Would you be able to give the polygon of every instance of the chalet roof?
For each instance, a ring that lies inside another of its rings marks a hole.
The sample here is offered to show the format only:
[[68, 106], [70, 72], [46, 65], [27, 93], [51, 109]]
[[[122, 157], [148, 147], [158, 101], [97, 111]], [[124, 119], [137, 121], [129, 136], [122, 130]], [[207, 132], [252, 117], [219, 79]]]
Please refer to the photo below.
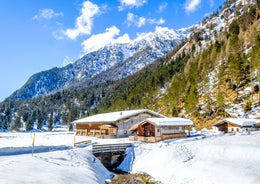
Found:
[[163, 115], [147, 109], [141, 109], [139, 110], [134, 110], [122, 111], [106, 113], [99, 114], [91, 116], [74, 121], [73, 123], [77, 124], [100, 123], [110, 123], [114, 122], [131, 117], [142, 113], [149, 113], [155, 115], [153, 116], [162, 117], [166, 117]]
[[195, 124], [190, 120], [189, 119], [174, 117], [176, 118], [148, 118], [145, 120], [137, 124], [133, 125], [130, 129], [132, 131], [137, 129], [139, 125], [140, 125], [144, 124], [148, 122], [156, 126], [192, 126]]
[[155, 125], [160, 126], [192, 126], [193, 124], [193, 122], [191, 120], [183, 118], [179, 118], [177, 117], [175, 118], [148, 118], [147, 121]]
[[255, 125], [256, 123], [260, 123], [260, 119], [256, 119], [240, 118], [226, 118], [224, 119], [219, 121], [213, 124], [213, 126], [216, 126], [224, 123], [225, 122], [237, 125], [243, 127], [251, 127]]

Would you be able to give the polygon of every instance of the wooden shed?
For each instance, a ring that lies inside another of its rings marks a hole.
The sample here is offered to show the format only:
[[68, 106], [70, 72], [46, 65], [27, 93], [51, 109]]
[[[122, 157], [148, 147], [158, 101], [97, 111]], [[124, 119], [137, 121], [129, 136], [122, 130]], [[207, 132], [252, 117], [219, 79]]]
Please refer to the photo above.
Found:
[[128, 130], [134, 125], [148, 118], [155, 117], [165, 117], [165, 116], [150, 110], [144, 109], [140, 109], [142, 110], [134, 110], [122, 111], [114, 112], [99, 114], [91, 116], [74, 121], [74, 123], [76, 126], [76, 135], [89, 136], [93, 136], [106, 138], [115, 137], [125, 137], [130, 136], [132, 132]]
[[238, 118], [228, 118], [221, 120], [213, 124], [213, 126], [217, 128], [218, 130], [223, 132], [226, 133], [233, 133], [247, 131], [251, 131], [256, 130], [255, 125], [258, 123], [260, 123], [260, 120], [258, 119], [239, 118]]
[[181, 137], [186, 137], [187, 135], [185, 131], [186, 128], [189, 127], [193, 126], [193, 122], [191, 120], [182, 118], [149, 118], [131, 127], [129, 130], [134, 132], [134, 136], [129, 136], [130, 140], [140, 141], [147, 142], [156, 142], [167, 139]]

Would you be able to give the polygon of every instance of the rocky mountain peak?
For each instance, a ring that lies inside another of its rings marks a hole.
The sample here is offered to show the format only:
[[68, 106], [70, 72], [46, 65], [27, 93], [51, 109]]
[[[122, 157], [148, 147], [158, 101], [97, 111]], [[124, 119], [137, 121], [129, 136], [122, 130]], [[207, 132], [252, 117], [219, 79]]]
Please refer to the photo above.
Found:
[[9, 98], [16, 99], [28, 99], [49, 94], [63, 89], [77, 86], [78, 87], [87, 87], [83, 85], [90, 85], [89, 81], [95, 78], [95, 80], [90, 83], [93, 85], [102, 82], [105, 80], [117, 80], [133, 74], [154, 61], [158, 58], [163, 56], [170, 51], [184, 39], [189, 35], [189, 31], [186, 29], [175, 31], [169, 28], [157, 27], [155, 32], [146, 33], [133, 40], [128, 43], [114, 43], [106, 46], [100, 49], [87, 54], [73, 63], [61, 68], [55, 68], [35, 74], [28, 80], [24, 86], [12, 94]]

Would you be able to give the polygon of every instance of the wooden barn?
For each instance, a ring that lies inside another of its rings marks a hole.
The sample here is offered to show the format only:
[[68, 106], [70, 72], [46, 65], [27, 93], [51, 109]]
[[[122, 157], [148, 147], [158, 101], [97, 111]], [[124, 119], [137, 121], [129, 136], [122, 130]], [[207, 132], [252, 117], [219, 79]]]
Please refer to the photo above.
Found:
[[223, 132], [226, 133], [233, 133], [247, 131], [252, 131], [256, 130], [255, 125], [257, 125], [260, 121], [259, 119], [255, 119], [241, 118], [228, 118], [221, 120], [213, 124], [213, 126], [217, 128], [218, 130]]
[[165, 116], [150, 110], [144, 109], [140, 109], [142, 110], [134, 110], [122, 111], [114, 112], [99, 114], [80, 119], [73, 122], [76, 126], [76, 135], [89, 136], [93, 136], [105, 138], [120, 137], [128, 137], [132, 132], [128, 130], [134, 125], [148, 118], [155, 117], [161, 117], [159, 118], [165, 117]]
[[134, 135], [129, 137], [131, 141], [132, 140], [146, 142], [157, 142], [163, 140], [172, 138], [185, 137], [187, 136], [185, 129], [193, 126], [193, 122], [191, 120], [182, 118], [148, 118], [137, 124], [131, 127], [130, 130], [134, 132]]

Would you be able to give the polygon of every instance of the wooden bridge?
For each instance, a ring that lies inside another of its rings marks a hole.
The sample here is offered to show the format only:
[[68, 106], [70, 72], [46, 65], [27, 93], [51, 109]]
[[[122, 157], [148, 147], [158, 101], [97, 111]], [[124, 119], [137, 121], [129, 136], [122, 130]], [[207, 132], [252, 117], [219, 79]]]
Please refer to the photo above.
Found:
[[125, 152], [125, 151], [127, 147], [131, 147], [132, 145], [132, 143], [120, 143], [116, 144], [93, 144], [92, 147], [92, 152], [94, 155], [99, 154], [106, 153], [110, 153]]
[[121, 143], [117, 144], [93, 144], [92, 147], [92, 152], [94, 156], [98, 158], [105, 167], [109, 170], [113, 170], [119, 166], [122, 162], [124, 159], [125, 155], [125, 151], [127, 147], [131, 147], [132, 145], [132, 143]]

